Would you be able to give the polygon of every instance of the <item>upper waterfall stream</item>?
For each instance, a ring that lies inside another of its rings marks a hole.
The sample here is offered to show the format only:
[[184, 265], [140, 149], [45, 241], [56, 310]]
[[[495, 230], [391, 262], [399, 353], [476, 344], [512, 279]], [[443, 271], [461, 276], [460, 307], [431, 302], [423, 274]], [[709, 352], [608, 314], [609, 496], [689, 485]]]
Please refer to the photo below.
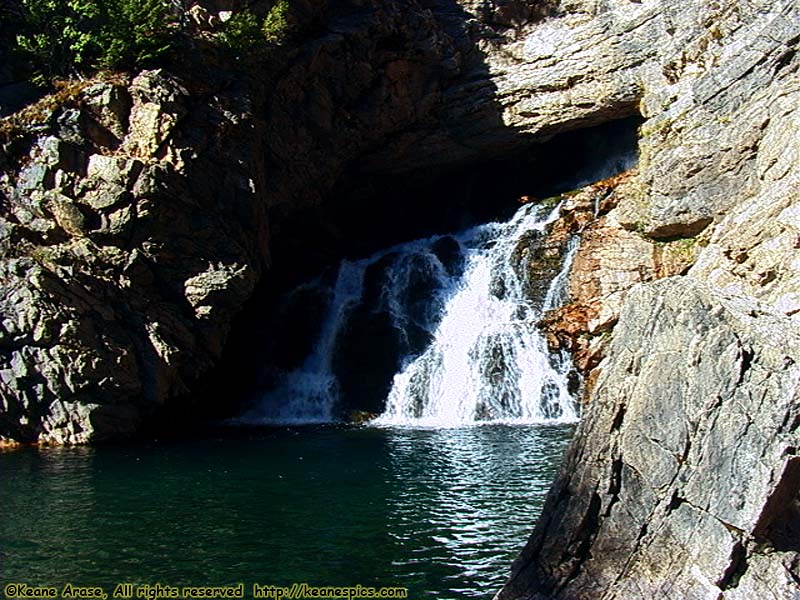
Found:
[[579, 415], [568, 386], [569, 357], [550, 354], [537, 324], [543, 313], [563, 301], [568, 268], [576, 246], [572, 243], [559, 273], [551, 282], [536, 281], [529, 274], [531, 246], [542, 234], [544, 228], [558, 216], [558, 210], [524, 204], [508, 222], [480, 225], [455, 235], [443, 235], [401, 244], [356, 261], [342, 261], [333, 283], [321, 278], [298, 288], [292, 294], [313, 293], [325, 301], [313, 349], [298, 368], [276, 374], [271, 389], [239, 421], [246, 423], [315, 423], [332, 421], [341, 416], [346, 396], [363, 396], [361, 405], [378, 406], [376, 424], [448, 427], [487, 422], [532, 423], [575, 421]]

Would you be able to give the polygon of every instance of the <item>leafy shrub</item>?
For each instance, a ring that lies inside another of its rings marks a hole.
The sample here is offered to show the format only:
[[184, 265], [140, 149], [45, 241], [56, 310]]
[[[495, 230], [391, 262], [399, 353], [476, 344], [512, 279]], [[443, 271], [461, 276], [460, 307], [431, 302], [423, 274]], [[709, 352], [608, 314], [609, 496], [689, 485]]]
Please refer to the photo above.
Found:
[[257, 16], [247, 9], [236, 12], [226, 23], [222, 31], [218, 34], [217, 39], [225, 46], [238, 53], [247, 53], [263, 49], [266, 44], [281, 44], [286, 40], [290, 28], [288, 16], [289, 12], [289, 0], [279, 0], [272, 7], [260, 24]]
[[108, 26], [104, 31], [106, 44], [105, 49], [98, 62], [100, 66], [110, 68], [143, 66], [152, 63], [165, 54], [174, 44], [177, 31], [175, 15], [166, 0], [100, 0], [101, 5], [115, 7], [108, 10], [109, 20]]
[[266, 16], [262, 25], [263, 34], [266, 40], [271, 43], [279, 44], [285, 41], [288, 35], [290, 27], [288, 18], [289, 12], [289, 5], [288, 0], [278, 0], [270, 10]]
[[225, 46], [238, 53], [246, 52], [263, 44], [264, 41], [257, 17], [250, 11], [246, 9], [233, 14], [225, 24], [223, 30], [218, 34], [217, 39]]
[[[0, 0], [0, 60], [10, 65], [15, 76], [26, 78], [39, 85], [49, 85], [56, 79], [88, 75], [100, 69], [137, 69], [156, 65], [170, 52], [186, 42], [178, 19], [185, 19], [182, 0]], [[260, 52], [269, 46], [285, 43], [291, 30], [290, 0], [277, 0], [263, 19], [247, 9], [235, 12], [215, 37], [217, 42], [241, 55], [261, 56]]]
[[144, 66], [163, 55], [172, 45], [176, 36], [175, 17], [168, 0], [16, 0], [22, 23], [15, 40], [17, 53], [28, 62], [32, 82], [46, 84], [55, 77], [86, 74], [99, 68], [134, 68]]

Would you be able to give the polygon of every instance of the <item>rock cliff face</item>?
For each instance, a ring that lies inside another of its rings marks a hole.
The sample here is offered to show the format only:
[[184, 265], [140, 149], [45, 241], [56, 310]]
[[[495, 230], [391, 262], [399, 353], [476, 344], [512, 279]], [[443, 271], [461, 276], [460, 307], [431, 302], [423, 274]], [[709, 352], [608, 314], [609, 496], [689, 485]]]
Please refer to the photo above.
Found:
[[[245, 106], [236, 106], [230, 97], [217, 103], [192, 99], [175, 78], [159, 72], [145, 72], [130, 81], [96, 83], [75, 91], [76, 99], [53, 110], [41, 130], [10, 141], [0, 188], [4, 208], [0, 219], [0, 315], [0, 436], [14, 440], [77, 443], [134, 432], [144, 417], [169, 398], [185, 393], [188, 381], [220, 352], [230, 319], [250, 294], [267, 254], [263, 159], [249, 128], [257, 129]], [[204, 135], [211, 122], [227, 135]]]
[[799, 335], [787, 326], [784, 317], [718, 293], [691, 277], [674, 277], [633, 289], [625, 304], [584, 421], [532, 539], [515, 565], [515, 573], [499, 598], [667, 598], [794, 598], [798, 591], [798, 495], [797, 456]]
[[644, 24], [661, 42], [643, 74], [641, 110], [648, 119], [641, 129], [639, 172], [614, 191], [616, 206], [587, 227], [571, 279], [573, 302], [547, 322], [555, 342], [570, 345], [583, 353], [588, 379], [585, 415], [534, 533], [497, 598], [710, 598], [800, 598], [800, 488], [798, 446], [800, 439], [800, 328], [798, 240], [800, 229], [800, 86], [797, 52], [800, 16], [796, 3], [683, 4], [673, 10], [656, 2], [638, 5]]
[[800, 10], [794, 0], [667, 3], [662, 0], [590, 0], [536, 1], [436, 0], [323, 2], [297, 3], [326, 19], [259, 74], [242, 68], [149, 72], [72, 86], [0, 126], [0, 442], [82, 443], [131, 433], [166, 404], [191, 412], [187, 394], [219, 358], [235, 316], [293, 237], [308, 217], [331, 203], [331, 190], [343, 179], [388, 175], [494, 157], [563, 132], [642, 112], [639, 169], [611, 185], [584, 192], [601, 204], [599, 214], [564, 226], [584, 229], [571, 287], [574, 302], [549, 319], [553, 343], [570, 345], [588, 376], [585, 416], [538, 526], [498, 598], [793, 598], [800, 582], [800, 391], [800, 76]]

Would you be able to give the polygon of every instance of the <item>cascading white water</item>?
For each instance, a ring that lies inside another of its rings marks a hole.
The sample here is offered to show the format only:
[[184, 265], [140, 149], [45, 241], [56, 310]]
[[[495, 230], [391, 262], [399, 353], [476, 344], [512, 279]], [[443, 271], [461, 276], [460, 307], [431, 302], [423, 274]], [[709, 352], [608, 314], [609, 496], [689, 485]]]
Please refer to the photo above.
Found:
[[579, 245], [579, 238], [575, 236], [569, 240], [567, 247], [567, 251], [565, 255], [561, 269], [551, 282], [543, 301], [541, 311], [542, 314], [560, 306], [567, 302], [569, 298], [567, 286], [569, 274]]
[[341, 261], [331, 301], [314, 351], [306, 359], [300, 368], [282, 376], [277, 386], [264, 397], [257, 407], [238, 419], [245, 423], [268, 422], [291, 424], [324, 423], [334, 420], [333, 409], [338, 393], [338, 382], [332, 371], [332, 360], [336, 338], [347, 310], [360, 298], [363, 285], [364, 268], [362, 263]]
[[[396, 334], [392, 348], [396, 355], [396, 369], [383, 414], [372, 422], [381, 425], [455, 426], [486, 422], [568, 422], [578, 419], [576, 405], [568, 390], [569, 356], [551, 355], [536, 325], [544, 311], [563, 302], [569, 265], [577, 245], [572, 243], [561, 271], [551, 283], [539, 307], [531, 297], [526, 265], [521, 260], [532, 236], [540, 235], [545, 226], [557, 217], [558, 208], [546, 214], [537, 206], [525, 205], [506, 223], [492, 223], [476, 227], [455, 236], [437, 236], [392, 247], [360, 261], [342, 261], [315, 347], [299, 369], [282, 375], [276, 385], [240, 422], [324, 422], [334, 420], [342, 392], [333, 359], [347, 341], [357, 313], [384, 314]], [[384, 340], [375, 339], [376, 347]]]
[[[535, 326], [543, 311], [549, 309], [564, 292], [569, 265], [577, 244], [571, 248], [561, 272], [550, 285], [541, 308], [537, 311], [527, 294], [525, 277], [515, 259], [520, 238], [532, 231], [540, 231], [558, 215], [558, 208], [542, 219], [535, 207], [523, 207], [509, 223], [485, 226], [496, 242], [491, 245], [479, 245], [470, 249], [464, 274], [448, 301], [431, 345], [395, 376], [384, 414], [373, 422], [385, 425], [455, 426], [487, 421], [526, 422], [575, 421], [578, 416], [567, 382], [568, 361], [550, 355], [544, 338]], [[472, 235], [485, 233], [479, 229], [466, 233], [462, 242], [469, 248]]]

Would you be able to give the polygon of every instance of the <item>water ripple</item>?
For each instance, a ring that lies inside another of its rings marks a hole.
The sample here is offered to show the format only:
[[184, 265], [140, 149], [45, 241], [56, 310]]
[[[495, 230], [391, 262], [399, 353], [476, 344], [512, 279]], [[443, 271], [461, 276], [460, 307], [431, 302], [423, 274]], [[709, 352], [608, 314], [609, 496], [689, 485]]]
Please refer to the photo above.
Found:
[[319, 585], [371, 585], [408, 586], [412, 598], [489, 598], [502, 585], [511, 563], [530, 532], [572, 429], [568, 426], [487, 426], [444, 430], [340, 427], [238, 430], [206, 440], [74, 450], [28, 450], [0, 454], [0, 543], [3, 581], [24, 581], [38, 585], [80, 584], [113, 586], [116, 582], [221, 585], [235, 582], [285, 584], [300, 580]]

